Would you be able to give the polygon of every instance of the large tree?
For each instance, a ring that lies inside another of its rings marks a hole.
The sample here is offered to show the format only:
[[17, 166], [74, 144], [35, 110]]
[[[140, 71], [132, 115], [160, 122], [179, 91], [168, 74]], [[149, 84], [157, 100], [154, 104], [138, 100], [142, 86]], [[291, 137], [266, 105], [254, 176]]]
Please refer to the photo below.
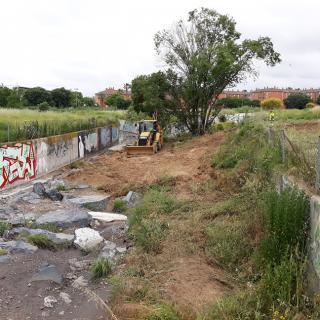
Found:
[[57, 88], [51, 91], [51, 95], [54, 106], [60, 108], [66, 108], [71, 106], [72, 96], [72, 95], [71, 91], [66, 89], [62, 87], [63, 88]]
[[0, 107], [6, 107], [8, 104], [8, 99], [11, 93], [11, 91], [8, 87], [2, 86], [0, 86]]
[[304, 93], [290, 93], [286, 99], [284, 99], [284, 103], [287, 109], [288, 108], [292, 108], [301, 109], [305, 108], [306, 104], [312, 101], [310, 97]]
[[213, 10], [203, 8], [199, 10], [190, 11], [188, 21], [180, 21], [171, 29], [158, 32], [155, 36], [155, 44], [157, 51], [162, 57], [167, 66], [166, 74], [170, 85], [169, 96], [172, 102], [166, 111], [174, 113], [188, 128], [194, 134], [203, 134], [207, 129], [219, 111], [216, 102], [219, 94], [227, 87], [231, 87], [242, 81], [249, 75], [256, 75], [253, 62], [257, 59], [263, 61], [268, 65], [273, 66], [281, 61], [279, 53], [274, 50], [273, 45], [269, 37], [261, 37], [256, 40], [240, 40], [241, 35], [236, 29], [236, 22], [227, 15], [222, 15]]
[[170, 90], [170, 84], [166, 77], [166, 74], [162, 72], [157, 72], [149, 75], [142, 75], [135, 78], [132, 82], [131, 91], [132, 89], [132, 100], [134, 108], [136, 112], [142, 112], [147, 114], [151, 116], [157, 111], [159, 119], [164, 126], [167, 119], [168, 113], [167, 111], [172, 107], [170, 106], [171, 102], [170, 97], [167, 96]]
[[49, 105], [51, 102], [51, 96], [50, 92], [45, 89], [41, 87], [35, 87], [33, 88], [27, 89], [24, 95], [24, 97], [28, 106], [35, 106], [41, 104], [39, 103], [47, 102]]

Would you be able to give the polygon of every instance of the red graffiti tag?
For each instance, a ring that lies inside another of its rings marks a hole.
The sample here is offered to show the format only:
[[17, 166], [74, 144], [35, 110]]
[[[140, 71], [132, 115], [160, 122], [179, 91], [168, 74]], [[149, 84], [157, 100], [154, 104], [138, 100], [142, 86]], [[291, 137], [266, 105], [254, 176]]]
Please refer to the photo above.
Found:
[[9, 147], [6, 146], [0, 147], [0, 188], [4, 188], [8, 183], [11, 184], [18, 180], [28, 180], [36, 177], [36, 161], [34, 149], [32, 144], [20, 144], [15, 146]]

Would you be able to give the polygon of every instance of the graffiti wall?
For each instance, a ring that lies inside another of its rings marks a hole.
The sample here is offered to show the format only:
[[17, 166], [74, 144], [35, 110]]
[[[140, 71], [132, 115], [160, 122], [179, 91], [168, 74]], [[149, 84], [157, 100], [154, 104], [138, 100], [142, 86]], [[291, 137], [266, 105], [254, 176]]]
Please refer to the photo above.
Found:
[[36, 160], [35, 156], [34, 147], [32, 143], [26, 143], [13, 146], [4, 146], [0, 147], [0, 188], [3, 188], [19, 180], [29, 180], [36, 177]]
[[51, 172], [82, 158], [93, 153], [107, 148], [119, 142], [119, 128], [110, 126], [87, 131], [76, 132], [62, 135], [38, 139], [33, 140], [29, 142], [9, 146], [0, 146], [0, 191], [9, 188], [14, 185], [36, 178]]

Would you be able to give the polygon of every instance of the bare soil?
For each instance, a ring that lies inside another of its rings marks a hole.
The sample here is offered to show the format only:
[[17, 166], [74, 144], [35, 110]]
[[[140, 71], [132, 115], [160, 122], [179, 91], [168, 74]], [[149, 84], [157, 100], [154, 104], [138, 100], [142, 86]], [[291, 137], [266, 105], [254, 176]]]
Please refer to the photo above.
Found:
[[[127, 157], [124, 152], [106, 153], [78, 162], [77, 168], [66, 167], [55, 173], [73, 185], [88, 184], [92, 189], [107, 193], [115, 197], [122, 196], [134, 188], [142, 188], [158, 181], [164, 177], [175, 177], [175, 185], [172, 192], [177, 198], [187, 200], [194, 199], [206, 201], [214, 201], [222, 196], [217, 192], [202, 192], [200, 187], [212, 181], [213, 170], [210, 166], [210, 159], [225, 136], [222, 132], [181, 142], [167, 143], [161, 152], [152, 156]], [[69, 258], [85, 259], [78, 250], [68, 250], [53, 252], [39, 249], [35, 254], [16, 254], [12, 263], [0, 265], [0, 319], [9, 320], [68, 319], [81, 320], [108, 319], [106, 311], [102, 309], [84, 293], [73, 288], [68, 280], [61, 286], [47, 282], [30, 283], [30, 279], [40, 265], [46, 262], [56, 265], [61, 273], [65, 275], [70, 272], [68, 262]], [[146, 257], [145, 272], [155, 287], [162, 292], [164, 297], [172, 302], [186, 319], [191, 319], [205, 304], [213, 302], [233, 288], [223, 270], [207, 262], [205, 256], [200, 252], [192, 252], [180, 247], [188, 236], [188, 228], [197, 228], [192, 218], [185, 222], [177, 220], [170, 222], [175, 226], [173, 230], [180, 230], [182, 234], [171, 234], [165, 242], [161, 254]], [[118, 319], [140, 319], [148, 310], [148, 305], [129, 303], [124, 299], [119, 299], [112, 307]], [[45, 296], [52, 295], [58, 298], [61, 291], [69, 293], [73, 303], [69, 305], [59, 299], [53, 309], [43, 308], [43, 300]], [[90, 281], [88, 288], [98, 294], [107, 303], [110, 297], [110, 286], [105, 281], [95, 283]], [[119, 269], [127, 269], [133, 264], [140, 264], [143, 268], [144, 261], [134, 262], [135, 256], [129, 254]], [[80, 273], [90, 279], [87, 270]], [[47, 209], [53, 209], [49, 203]], [[199, 239], [203, 235], [199, 232]]]

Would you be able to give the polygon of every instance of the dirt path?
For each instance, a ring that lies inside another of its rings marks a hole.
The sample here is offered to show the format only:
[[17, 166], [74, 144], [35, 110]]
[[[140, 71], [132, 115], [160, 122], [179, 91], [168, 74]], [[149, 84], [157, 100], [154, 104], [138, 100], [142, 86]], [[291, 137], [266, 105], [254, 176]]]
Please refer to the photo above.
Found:
[[207, 157], [211, 157], [213, 152], [219, 145], [223, 137], [223, 133], [218, 133], [214, 135], [206, 135], [199, 138], [194, 138], [186, 142], [180, 143], [172, 143], [166, 144], [163, 150], [158, 154], [151, 156], [143, 156], [127, 157], [124, 152], [97, 156], [79, 164], [79, 168], [72, 171], [65, 169], [64, 173], [69, 181], [76, 184], [83, 183], [88, 184], [113, 195], [124, 195], [131, 187], [138, 186], [149, 185], [166, 176], [176, 177], [178, 182], [176, 190], [180, 197], [186, 196], [190, 196], [192, 181], [196, 184], [209, 177], [208, 164], [203, 160]]
[[[223, 132], [212, 135], [208, 135], [180, 143], [168, 143], [160, 153], [153, 156], [145, 156], [127, 157], [124, 152], [104, 155], [92, 158], [88, 162], [80, 163], [79, 169], [64, 172], [70, 182], [76, 184], [83, 183], [91, 185], [116, 197], [124, 195], [130, 189], [157, 183], [166, 177], [175, 177], [175, 184], [172, 191], [178, 199], [210, 202], [220, 197], [219, 192], [203, 192], [199, 189], [212, 181], [211, 157], [220, 144], [224, 136]], [[178, 219], [170, 220], [172, 232], [166, 239], [161, 254], [148, 256], [147, 261], [134, 261], [137, 257], [129, 257], [120, 268], [125, 269], [136, 268], [143, 270], [145, 279], [153, 283], [153, 286], [183, 314], [185, 319], [192, 319], [204, 305], [212, 303], [227, 292], [232, 287], [224, 271], [217, 267], [208, 264], [204, 255], [201, 251], [193, 253], [185, 252], [186, 236], [191, 238], [198, 232], [202, 238], [201, 231], [196, 230], [197, 218], [191, 216], [183, 222]], [[114, 306], [118, 319], [139, 319], [144, 311], [145, 305], [121, 301]], [[187, 240], [192, 247], [192, 240]], [[187, 233], [194, 232], [192, 236]]]

